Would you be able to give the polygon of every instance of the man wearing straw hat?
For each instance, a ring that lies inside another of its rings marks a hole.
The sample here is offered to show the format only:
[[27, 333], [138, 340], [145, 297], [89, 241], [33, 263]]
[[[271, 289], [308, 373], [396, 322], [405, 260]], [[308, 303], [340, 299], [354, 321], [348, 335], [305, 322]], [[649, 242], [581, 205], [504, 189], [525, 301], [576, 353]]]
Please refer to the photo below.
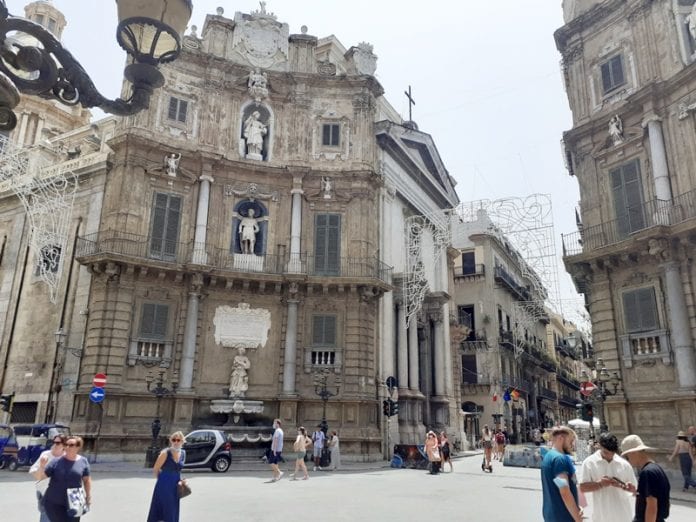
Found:
[[655, 449], [645, 445], [638, 435], [629, 435], [623, 439], [621, 444], [622, 456], [634, 467], [639, 470], [638, 484], [636, 494], [635, 513], [634, 522], [663, 522], [668, 518], [670, 509], [670, 483], [663, 469], [651, 459], [647, 452]]

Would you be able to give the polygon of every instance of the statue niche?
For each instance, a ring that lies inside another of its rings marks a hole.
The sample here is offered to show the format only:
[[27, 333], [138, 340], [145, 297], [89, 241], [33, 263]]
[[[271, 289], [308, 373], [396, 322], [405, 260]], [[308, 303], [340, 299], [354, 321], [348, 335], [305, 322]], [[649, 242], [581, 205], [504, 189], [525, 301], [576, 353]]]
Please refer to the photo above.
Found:
[[270, 112], [267, 108], [260, 104], [250, 104], [243, 110], [241, 120], [240, 153], [243, 158], [258, 161], [267, 161], [271, 134], [271, 117]]
[[234, 216], [232, 230], [231, 253], [244, 255], [263, 256], [266, 252], [268, 212], [265, 206], [257, 200], [250, 199], [246, 199], [239, 202], [235, 207], [233, 215]]

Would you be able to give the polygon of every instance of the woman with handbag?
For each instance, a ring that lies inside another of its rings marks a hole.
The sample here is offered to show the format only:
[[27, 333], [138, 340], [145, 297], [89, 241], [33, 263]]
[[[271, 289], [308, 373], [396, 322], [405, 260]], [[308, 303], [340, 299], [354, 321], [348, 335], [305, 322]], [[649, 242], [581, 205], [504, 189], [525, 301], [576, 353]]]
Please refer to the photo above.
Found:
[[45, 460], [47, 465], [53, 460], [64, 456], [65, 443], [68, 438], [62, 434], [56, 434], [52, 439], [52, 444], [50, 449], [43, 451], [37, 460], [31, 467], [29, 471], [37, 480], [36, 485], [36, 493], [38, 501], [38, 507], [40, 514], [40, 522], [50, 522], [43, 505], [43, 499], [50, 479], [44, 477], [43, 473], [39, 473], [39, 468], [42, 460]]
[[309, 479], [307, 467], [304, 461], [307, 450], [313, 448], [313, 442], [307, 435], [305, 427], [298, 427], [298, 434], [292, 448], [295, 452], [296, 459], [294, 472], [291, 476], [291, 480], [297, 480], [296, 475], [302, 470], [304, 474], [302, 481]]
[[426, 440], [424, 445], [426, 454], [430, 465], [430, 474], [438, 474], [440, 470], [441, 459], [439, 447], [439, 442], [436, 435], [433, 431], [429, 431], [427, 434]]
[[161, 451], [153, 467], [154, 474], [157, 480], [154, 489], [147, 522], [179, 522], [180, 502], [180, 497], [187, 495], [190, 489], [186, 492], [187, 486], [181, 478], [180, 472], [185, 460], [185, 452], [182, 448], [184, 437], [183, 432], [177, 431], [170, 436], [170, 447]]
[[38, 470], [35, 476], [40, 479], [47, 477], [50, 479], [46, 492], [43, 498], [44, 508], [48, 517], [51, 522], [79, 522], [81, 516], [89, 511], [91, 503], [91, 485], [90, 468], [87, 459], [78, 454], [83, 445], [82, 437], [69, 437], [65, 444], [65, 455], [49, 461], [47, 454], [40, 458]]

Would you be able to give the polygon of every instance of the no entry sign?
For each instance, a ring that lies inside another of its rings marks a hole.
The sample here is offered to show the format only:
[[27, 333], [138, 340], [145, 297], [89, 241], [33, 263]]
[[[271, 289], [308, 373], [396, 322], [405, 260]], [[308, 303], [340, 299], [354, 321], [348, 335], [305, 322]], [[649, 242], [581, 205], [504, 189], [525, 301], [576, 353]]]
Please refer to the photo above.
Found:
[[94, 376], [93, 381], [93, 386], [99, 388], [104, 388], [107, 382], [107, 378], [105, 374], [101, 373], [99, 373]]
[[581, 383], [580, 388], [580, 393], [584, 396], [590, 396], [592, 393], [596, 388], [596, 387], [593, 383], [589, 381], [586, 381]]

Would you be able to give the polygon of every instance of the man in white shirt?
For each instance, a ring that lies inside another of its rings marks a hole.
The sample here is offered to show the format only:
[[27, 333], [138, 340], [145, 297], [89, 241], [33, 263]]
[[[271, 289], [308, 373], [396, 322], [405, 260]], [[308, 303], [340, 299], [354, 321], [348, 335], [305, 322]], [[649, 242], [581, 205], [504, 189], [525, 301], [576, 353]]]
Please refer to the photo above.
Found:
[[282, 478], [284, 474], [279, 467], [279, 463], [281, 462], [283, 445], [284, 443], [284, 433], [282, 429], [282, 424], [280, 419], [275, 419], [273, 424], [274, 432], [272, 438], [272, 443], [269, 454], [268, 460], [273, 472], [273, 477], [272, 482], [276, 482]]
[[592, 493], [592, 522], [631, 522], [633, 518], [633, 496], [631, 492], [635, 492], [636, 479], [632, 466], [624, 459], [617, 454], [619, 447], [618, 439], [613, 434], [606, 432], [599, 436], [599, 449], [584, 460], [581, 470], [580, 487], [582, 493]]

